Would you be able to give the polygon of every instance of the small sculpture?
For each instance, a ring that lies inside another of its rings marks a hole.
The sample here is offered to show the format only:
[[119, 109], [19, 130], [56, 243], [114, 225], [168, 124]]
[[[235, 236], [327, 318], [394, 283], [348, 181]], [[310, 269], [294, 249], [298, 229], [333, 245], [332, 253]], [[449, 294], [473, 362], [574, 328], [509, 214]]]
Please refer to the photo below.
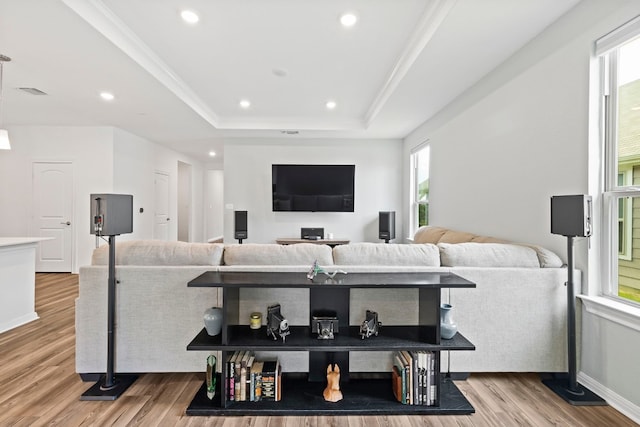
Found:
[[330, 363], [327, 368], [327, 386], [323, 392], [323, 396], [326, 401], [333, 402], [337, 402], [342, 400], [343, 396], [339, 386], [340, 378], [340, 371], [339, 366], [335, 364], [333, 369]]
[[378, 321], [378, 313], [374, 311], [366, 310], [366, 317], [360, 327], [360, 334], [362, 339], [368, 338], [372, 335], [377, 336], [381, 327], [381, 322]]
[[311, 267], [311, 268], [307, 274], [307, 279], [312, 280], [320, 273], [322, 273], [326, 275], [329, 279], [333, 279], [337, 273], [347, 274], [347, 272], [338, 269], [332, 273], [329, 273], [326, 271], [319, 265], [317, 260], [316, 259]]
[[285, 341], [286, 336], [290, 334], [289, 326], [288, 325], [288, 321], [281, 313], [280, 308], [281, 308], [280, 304], [275, 304], [267, 307], [267, 336], [273, 336], [273, 340], [277, 340], [277, 334]]

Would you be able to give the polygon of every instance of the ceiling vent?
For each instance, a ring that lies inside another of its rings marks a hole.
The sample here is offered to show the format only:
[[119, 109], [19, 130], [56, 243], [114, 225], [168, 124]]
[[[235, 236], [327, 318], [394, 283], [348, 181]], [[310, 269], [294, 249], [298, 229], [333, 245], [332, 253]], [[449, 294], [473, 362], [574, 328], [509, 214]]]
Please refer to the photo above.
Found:
[[46, 95], [48, 94], [36, 88], [25, 87], [21, 87], [17, 89], [33, 95]]

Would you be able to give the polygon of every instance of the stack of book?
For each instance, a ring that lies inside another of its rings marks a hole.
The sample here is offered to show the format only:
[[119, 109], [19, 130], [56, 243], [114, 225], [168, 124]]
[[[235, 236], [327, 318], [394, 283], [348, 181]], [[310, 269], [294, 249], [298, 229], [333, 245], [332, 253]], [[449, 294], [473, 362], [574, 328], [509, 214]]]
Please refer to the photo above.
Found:
[[279, 401], [281, 397], [281, 367], [278, 360], [257, 360], [252, 351], [236, 351], [230, 356], [225, 364], [226, 387], [228, 400], [233, 401]]
[[435, 406], [437, 401], [437, 373], [435, 369], [435, 353], [428, 351], [398, 351], [393, 353], [392, 384], [394, 395], [397, 400], [403, 404], [414, 405]]

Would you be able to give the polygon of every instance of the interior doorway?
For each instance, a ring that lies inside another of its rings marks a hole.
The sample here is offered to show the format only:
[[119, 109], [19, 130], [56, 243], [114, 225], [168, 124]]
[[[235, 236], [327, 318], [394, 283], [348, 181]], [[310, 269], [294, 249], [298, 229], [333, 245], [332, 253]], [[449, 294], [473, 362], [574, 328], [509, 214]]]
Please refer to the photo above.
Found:
[[154, 217], [153, 238], [157, 240], [168, 240], [169, 236], [169, 224], [170, 220], [169, 211], [169, 174], [164, 172], [159, 172], [155, 172], [154, 187], [154, 191], [155, 195], [154, 200]]
[[177, 214], [178, 226], [178, 241], [190, 242], [191, 233], [191, 221], [192, 199], [191, 194], [192, 166], [184, 162], [178, 161], [178, 210]]
[[53, 238], [39, 243], [36, 253], [36, 272], [71, 272], [73, 263], [73, 164], [69, 162], [34, 162], [32, 165], [33, 185], [32, 195], [33, 205], [32, 226], [36, 236]]

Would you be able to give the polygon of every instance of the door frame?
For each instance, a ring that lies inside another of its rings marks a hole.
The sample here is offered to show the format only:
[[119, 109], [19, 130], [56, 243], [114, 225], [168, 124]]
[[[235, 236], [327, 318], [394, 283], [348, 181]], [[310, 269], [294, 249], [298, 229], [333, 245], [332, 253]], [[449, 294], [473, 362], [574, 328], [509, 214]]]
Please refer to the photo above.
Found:
[[[168, 222], [172, 222], [171, 221], [171, 174], [167, 171], [156, 169], [154, 172], [154, 193], [153, 218], [152, 239], [158, 239], [156, 231], [156, 218], [157, 200], [156, 196], [157, 192], [156, 184], [155, 180], [157, 175], [165, 175], [167, 178], [167, 218], [169, 218]], [[171, 241], [171, 224], [169, 223], [167, 226], [167, 232], [166, 241]]]
[[[34, 216], [36, 207], [34, 202], [35, 196], [34, 169], [35, 164], [69, 164], [71, 167], [71, 200], [70, 219], [72, 226], [70, 241], [71, 273], [77, 272], [77, 258], [76, 254], [77, 238], [77, 230], [75, 218], [76, 212], [76, 195], [75, 164], [73, 160], [55, 159], [57, 160], [41, 159], [31, 159], [31, 197], [29, 205], [29, 215], [30, 219], [28, 227], [29, 235], [34, 236], [39, 233], [35, 223], [36, 220]], [[41, 243], [39, 243], [36, 250], [38, 258]]]

